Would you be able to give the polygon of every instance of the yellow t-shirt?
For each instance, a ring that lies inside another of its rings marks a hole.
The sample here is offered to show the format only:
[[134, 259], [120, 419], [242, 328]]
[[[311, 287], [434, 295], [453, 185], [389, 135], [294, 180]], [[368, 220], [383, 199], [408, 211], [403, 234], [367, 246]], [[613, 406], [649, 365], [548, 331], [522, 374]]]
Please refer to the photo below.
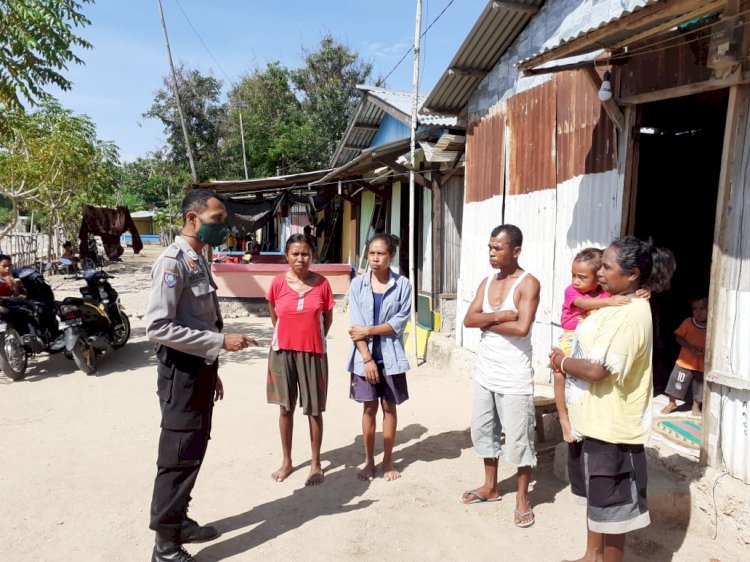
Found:
[[601, 381], [589, 383], [574, 379], [566, 385], [566, 395], [571, 423], [582, 435], [611, 443], [642, 444], [648, 440], [651, 424], [652, 402], [652, 320], [649, 301], [635, 297], [628, 305], [602, 308], [596, 311], [578, 324], [572, 357], [585, 359], [605, 366], [612, 375]]

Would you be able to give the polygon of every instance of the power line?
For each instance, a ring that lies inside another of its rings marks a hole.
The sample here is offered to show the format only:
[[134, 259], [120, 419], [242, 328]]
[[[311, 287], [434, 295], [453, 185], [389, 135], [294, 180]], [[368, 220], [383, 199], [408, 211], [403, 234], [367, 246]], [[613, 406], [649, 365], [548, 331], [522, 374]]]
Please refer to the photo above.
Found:
[[[452, 4], [453, 4], [454, 0], [450, 0], [440, 13], [436, 16], [421, 35], [423, 38], [431, 28], [440, 18]], [[410, 47], [399, 60], [396, 64], [388, 73], [388, 74], [382, 79], [384, 83], [390, 76], [400, 65], [411, 52], [414, 48]]]
[[217, 67], [225, 77], [232, 86], [236, 86], [235, 82], [230, 78], [217, 59], [213, 54], [191, 21], [185, 10], [183, 8], [179, 0], [174, 0], [186, 20], [198, 39], [206, 51], [215, 63]]

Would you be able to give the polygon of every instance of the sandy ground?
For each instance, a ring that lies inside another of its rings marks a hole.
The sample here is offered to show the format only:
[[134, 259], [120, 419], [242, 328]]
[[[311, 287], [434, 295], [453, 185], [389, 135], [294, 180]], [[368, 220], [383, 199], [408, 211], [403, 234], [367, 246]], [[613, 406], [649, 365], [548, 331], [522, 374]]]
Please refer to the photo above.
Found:
[[[502, 502], [464, 506], [457, 501], [462, 492], [481, 484], [482, 467], [472, 450], [469, 433], [471, 383], [467, 373], [441, 372], [424, 365], [409, 373], [411, 399], [401, 407], [396, 459], [404, 477], [396, 481], [359, 482], [355, 470], [361, 459], [360, 407], [348, 399], [348, 375], [343, 369], [348, 346], [345, 315], [337, 311], [329, 343], [331, 373], [323, 459], [326, 476], [323, 485], [305, 488], [309, 447], [305, 418], [298, 413], [294, 444], [296, 471], [283, 483], [272, 482], [270, 474], [281, 463], [276, 407], [265, 404], [265, 356], [271, 330], [267, 317], [230, 320], [226, 329], [244, 331], [260, 339], [261, 347], [221, 358], [226, 397], [215, 409], [213, 436], [194, 494], [191, 515], [203, 523], [213, 522], [224, 534], [212, 543], [186, 546], [200, 561], [223, 560], [349, 559], [555, 561], [581, 554], [585, 536], [584, 509], [572, 503], [564, 483], [553, 475], [550, 457], [545, 457], [536, 472], [531, 498], [537, 517], [537, 526], [524, 530], [513, 527], [513, 470], [503, 465], [501, 491], [506, 495]], [[125, 348], [101, 358], [99, 374], [87, 378], [62, 356], [40, 356], [30, 363], [27, 380], [14, 383], [0, 375], [0, 561], [148, 561], [154, 538], [147, 526], [159, 423], [153, 348], [145, 339], [143, 321], [137, 318], [146, 305], [149, 253], [127, 261], [121, 272], [130, 271], [114, 281], [134, 318], [132, 340]], [[735, 561], [747, 558], [721, 543], [655, 522], [647, 531], [631, 536], [628, 560]]]

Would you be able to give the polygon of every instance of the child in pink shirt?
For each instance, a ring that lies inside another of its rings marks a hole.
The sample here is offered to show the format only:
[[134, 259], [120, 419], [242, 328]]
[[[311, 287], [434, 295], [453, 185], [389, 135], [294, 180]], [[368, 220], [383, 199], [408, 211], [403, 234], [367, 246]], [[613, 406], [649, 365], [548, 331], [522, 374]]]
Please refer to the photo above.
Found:
[[[598, 271], [601, 266], [601, 258], [603, 251], [597, 248], [586, 248], [578, 253], [575, 257], [572, 264], [572, 284], [566, 288], [564, 301], [561, 316], [561, 325], [563, 332], [559, 341], [559, 347], [568, 355], [572, 352], [574, 334], [579, 321], [586, 317], [591, 311], [608, 306], [621, 306], [630, 302], [630, 297], [619, 295], [613, 296], [600, 288], [598, 281]], [[555, 373], [554, 393], [564, 440], [570, 443], [578, 440], [574, 433], [569, 421], [565, 399], [566, 377], [560, 373]], [[635, 295], [647, 298], [651, 293], [647, 290], [638, 290]]]

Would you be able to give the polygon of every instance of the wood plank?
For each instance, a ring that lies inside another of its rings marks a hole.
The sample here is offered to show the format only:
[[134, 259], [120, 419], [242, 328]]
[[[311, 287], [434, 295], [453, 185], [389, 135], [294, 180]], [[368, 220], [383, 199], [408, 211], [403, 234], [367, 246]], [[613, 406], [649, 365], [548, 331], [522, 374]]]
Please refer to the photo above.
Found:
[[[625, 130], [625, 121], [624, 116], [620, 108], [613, 98], [608, 99], [610, 100], [601, 101], [602, 106], [609, 117], [615, 125], [621, 132]], [[598, 92], [602, 84], [602, 80], [596, 70], [593, 66], [589, 66], [582, 68], [586, 76], [587, 76], [594, 86], [596, 91]], [[614, 85], [610, 81], [612, 89]]]
[[375, 132], [379, 130], [380, 126], [379, 124], [360, 124], [358, 123], [354, 125], [354, 128], [362, 130], [375, 131]]
[[632, 14], [624, 16], [612, 23], [591, 31], [580, 37], [571, 40], [559, 46], [526, 61], [518, 65], [519, 70], [524, 71], [554, 60], [582, 52], [588, 47], [601, 46], [608, 36], [624, 30], [646, 26], [652, 21], [661, 18], [674, 16], [674, 22], [685, 22], [692, 19], [691, 15], [696, 11], [705, 6], [705, 0], [664, 0], [660, 2], [643, 8]]
[[[394, 159], [383, 157], [377, 159], [377, 163], [378, 162], [390, 168], [399, 173], [409, 173], [409, 168], [398, 163]], [[419, 172], [415, 172], [415, 182], [423, 187], [427, 187], [425, 180]]]
[[639, 133], [639, 109], [635, 107], [627, 107], [624, 113], [625, 125], [622, 135], [621, 149], [618, 155], [618, 173], [623, 176], [623, 189], [622, 218], [620, 232], [622, 236], [633, 234], [635, 222], [635, 208], [637, 192], [637, 175], [639, 156], [639, 147], [637, 140]]
[[443, 255], [442, 251], [443, 247], [443, 206], [442, 187], [438, 181], [432, 179], [432, 284], [432, 288], [433, 310], [437, 309], [438, 297], [443, 288]]
[[712, 79], [703, 81], [645, 93], [621, 98], [617, 100], [620, 105], [631, 105], [647, 103], [696, 94], [718, 89], [721, 89], [738, 85], [750, 83], [750, 73], [740, 74], [733, 74], [721, 79]]

